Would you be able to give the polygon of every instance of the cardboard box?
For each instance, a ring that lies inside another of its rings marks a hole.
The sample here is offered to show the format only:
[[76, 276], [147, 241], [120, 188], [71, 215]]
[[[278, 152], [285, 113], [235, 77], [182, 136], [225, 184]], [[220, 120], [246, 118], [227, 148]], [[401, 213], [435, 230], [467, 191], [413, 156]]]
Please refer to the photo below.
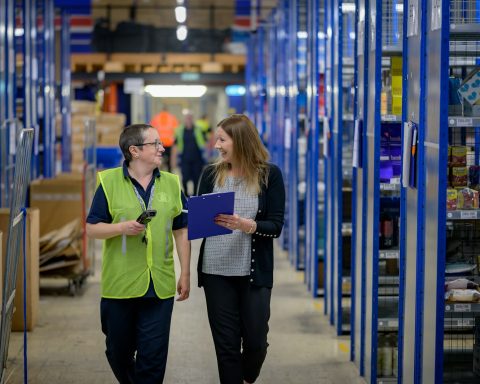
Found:
[[[39, 209], [27, 209], [26, 236], [26, 266], [27, 290], [26, 294], [27, 302], [27, 320], [26, 327], [28, 331], [32, 331], [37, 323], [39, 302], [39, 236], [40, 214]], [[24, 294], [23, 285], [23, 239], [20, 240], [20, 255], [17, 274], [16, 287], [16, 293], [14, 301], [14, 311], [12, 321], [12, 331], [23, 331], [24, 328], [23, 317], [24, 312], [23, 307], [23, 298]], [[7, 234], [10, 220], [10, 214], [9, 209], [3, 208], [0, 211], [0, 231]], [[2, 247], [2, 261], [1, 265], [5, 270], [6, 253], [6, 234]]]
[[72, 113], [78, 114], [89, 115], [94, 115], [95, 113], [96, 107], [96, 103], [91, 101], [79, 100], [73, 100], [71, 103], [71, 109]]
[[42, 179], [33, 181], [30, 185], [30, 206], [40, 209], [40, 236], [44, 235], [52, 230], [57, 229], [77, 218], [83, 219], [84, 215], [83, 209], [83, 186], [82, 175], [78, 173], [71, 173], [69, 174], [62, 174], [52, 179]]

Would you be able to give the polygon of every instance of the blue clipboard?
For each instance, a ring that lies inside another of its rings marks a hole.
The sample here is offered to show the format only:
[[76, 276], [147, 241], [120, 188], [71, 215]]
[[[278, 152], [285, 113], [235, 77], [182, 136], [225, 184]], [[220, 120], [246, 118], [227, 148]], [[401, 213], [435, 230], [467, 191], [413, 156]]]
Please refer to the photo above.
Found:
[[214, 218], [220, 214], [227, 214], [232, 215], [234, 212], [234, 192], [227, 192], [223, 193], [215, 193], [198, 196], [193, 196], [188, 199], [188, 239], [190, 240], [233, 233], [232, 230], [220, 226], [214, 223]]

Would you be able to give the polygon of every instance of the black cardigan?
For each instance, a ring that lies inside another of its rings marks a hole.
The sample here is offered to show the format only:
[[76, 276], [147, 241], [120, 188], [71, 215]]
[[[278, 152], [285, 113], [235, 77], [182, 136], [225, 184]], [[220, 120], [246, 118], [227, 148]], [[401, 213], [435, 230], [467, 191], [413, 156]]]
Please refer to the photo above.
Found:
[[[251, 264], [250, 283], [253, 285], [272, 288], [273, 283], [273, 268], [274, 264], [273, 251], [273, 239], [280, 236], [284, 222], [285, 200], [285, 189], [282, 174], [279, 168], [273, 164], [269, 164], [268, 182], [267, 186], [263, 185], [259, 194], [258, 209], [255, 219], [257, 226], [256, 232], [251, 237]], [[200, 195], [213, 192], [214, 184], [214, 167], [210, 165], [203, 171], [198, 190], [198, 195]], [[205, 238], [202, 243], [197, 267], [198, 275], [198, 286], [202, 287], [202, 265], [205, 243]]]

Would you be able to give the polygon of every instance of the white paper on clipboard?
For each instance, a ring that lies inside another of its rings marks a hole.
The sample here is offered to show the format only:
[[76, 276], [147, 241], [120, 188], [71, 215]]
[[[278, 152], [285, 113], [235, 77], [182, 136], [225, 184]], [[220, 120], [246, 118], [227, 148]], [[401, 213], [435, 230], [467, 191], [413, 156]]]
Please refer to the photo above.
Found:
[[409, 187], [410, 169], [410, 160], [411, 156], [410, 155], [412, 139], [412, 126], [409, 122], [405, 122], [404, 125], [403, 139], [403, 143], [402, 170], [402, 185], [405, 189]]

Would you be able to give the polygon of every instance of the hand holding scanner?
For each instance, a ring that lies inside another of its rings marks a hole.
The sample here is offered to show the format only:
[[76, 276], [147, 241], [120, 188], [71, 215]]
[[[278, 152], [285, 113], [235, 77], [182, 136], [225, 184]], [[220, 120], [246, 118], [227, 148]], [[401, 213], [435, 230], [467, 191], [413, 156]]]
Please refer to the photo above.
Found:
[[150, 210], [152, 209], [142, 212], [142, 214], [135, 220], [139, 223], [145, 225], [149, 223], [152, 219], [152, 218], [156, 216], [157, 211], [155, 210]]

